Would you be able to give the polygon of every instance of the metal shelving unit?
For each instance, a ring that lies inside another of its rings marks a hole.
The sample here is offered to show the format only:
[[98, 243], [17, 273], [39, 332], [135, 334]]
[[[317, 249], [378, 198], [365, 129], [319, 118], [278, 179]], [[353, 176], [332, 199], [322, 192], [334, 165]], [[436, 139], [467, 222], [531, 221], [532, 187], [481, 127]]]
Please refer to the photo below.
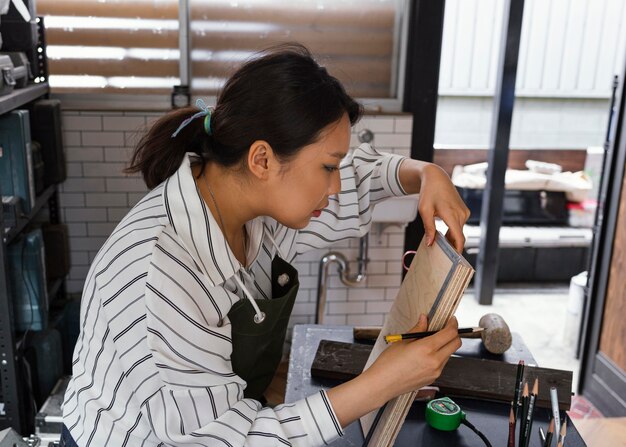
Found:
[[16, 226], [2, 230], [4, 231], [3, 239], [6, 245], [10, 244], [23, 230], [26, 226], [41, 209], [43, 206], [51, 200], [53, 200], [53, 196], [56, 192], [56, 185], [51, 185], [37, 198], [33, 207], [29, 214], [21, 216], [17, 222]]
[[49, 91], [49, 84], [46, 82], [31, 85], [24, 88], [15, 90], [10, 94], [0, 97], [0, 115], [22, 106], [48, 93]]
[[[56, 185], [51, 185], [39, 195], [30, 213], [20, 216], [15, 226], [5, 231], [2, 213], [0, 213], [0, 228], [2, 232], [0, 243], [0, 395], [0, 430], [5, 428], [10, 427], [23, 434], [31, 431], [34, 420], [27, 412], [27, 404], [29, 397], [25, 395], [23, 384], [25, 374], [20, 367], [20, 361], [14, 325], [12, 318], [12, 305], [9, 292], [11, 285], [7, 276], [6, 258], [6, 246], [12, 242], [27, 226], [41, 210], [47, 204], [50, 211], [50, 222], [55, 223], [58, 219], [58, 212], [57, 189]], [[0, 115], [23, 106], [49, 93], [48, 83], [42, 83], [20, 89], [0, 98]], [[48, 286], [51, 291], [57, 291], [63, 287], [63, 280], [53, 282]]]

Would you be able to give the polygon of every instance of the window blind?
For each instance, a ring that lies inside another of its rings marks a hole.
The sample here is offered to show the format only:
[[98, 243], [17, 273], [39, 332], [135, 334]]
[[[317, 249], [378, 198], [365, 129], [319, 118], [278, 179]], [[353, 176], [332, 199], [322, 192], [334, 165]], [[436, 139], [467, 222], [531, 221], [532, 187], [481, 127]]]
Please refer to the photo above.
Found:
[[[215, 95], [231, 73], [257, 51], [279, 43], [295, 41], [305, 44], [328, 70], [342, 81], [350, 93], [358, 97], [389, 98], [394, 96], [402, 1], [396, 0], [304, 0], [298, 1], [268, 0], [225, 1], [221, 0], [191, 0], [191, 51], [192, 91], [194, 95]], [[179, 84], [178, 2], [174, 0], [38, 0], [38, 14], [45, 16], [50, 77], [53, 93], [100, 92], [148, 94], [169, 94], [173, 86]]]

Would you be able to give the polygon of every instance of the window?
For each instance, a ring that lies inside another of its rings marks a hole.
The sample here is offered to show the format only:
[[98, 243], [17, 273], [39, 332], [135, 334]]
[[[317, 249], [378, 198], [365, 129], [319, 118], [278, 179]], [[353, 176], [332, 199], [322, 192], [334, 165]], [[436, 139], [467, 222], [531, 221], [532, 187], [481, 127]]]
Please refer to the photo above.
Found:
[[[307, 45], [329, 71], [341, 80], [352, 94], [361, 98], [394, 98], [398, 96], [399, 51], [402, 32], [402, 10], [406, 2], [399, 0], [301, 0], [296, 2], [287, 0], [191, 0], [191, 53], [192, 91], [194, 95], [213, 96], [233, 71], [256, 51], [280, 42], [297, 41]], [[171, 0], [38, 0], [39, 14], [44, 16], [47, 32], [50, 84], [54, 93], [82, 92], [89, 93], [98, 92], [169, 95], [173, 86], [179, 84], [178, 1]]]
[[131, 1], [75, 0], [38, 0], [38, 14], [44, 16], [51, 87], [54, 93], [81, 92], [87, 93], [102, 92], [127, 93], [168, 93], [178, 82], [178, 2], [174, 0], [135, 0]]

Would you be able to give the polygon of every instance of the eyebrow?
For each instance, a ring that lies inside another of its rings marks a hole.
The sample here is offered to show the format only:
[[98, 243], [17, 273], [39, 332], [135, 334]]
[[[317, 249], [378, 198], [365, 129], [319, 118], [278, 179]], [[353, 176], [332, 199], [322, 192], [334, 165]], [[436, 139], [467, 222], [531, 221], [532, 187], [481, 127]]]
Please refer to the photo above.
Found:
[[347, 154], [347, 153], [336, 152], [328, 154], [331, 156], [339, 159], [343, 159]]

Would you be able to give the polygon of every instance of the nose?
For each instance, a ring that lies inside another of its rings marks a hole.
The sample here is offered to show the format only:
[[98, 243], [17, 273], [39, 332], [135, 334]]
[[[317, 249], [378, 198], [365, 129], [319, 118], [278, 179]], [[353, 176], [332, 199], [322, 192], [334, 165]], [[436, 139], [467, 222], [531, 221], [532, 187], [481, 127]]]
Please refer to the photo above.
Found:
[[328, 193], [329, 197], [331, 195], [338, 194], [341, 190], [341, 178], [339, 170], [336, 170], [331, 179], [331, 181], [329, 185]]

